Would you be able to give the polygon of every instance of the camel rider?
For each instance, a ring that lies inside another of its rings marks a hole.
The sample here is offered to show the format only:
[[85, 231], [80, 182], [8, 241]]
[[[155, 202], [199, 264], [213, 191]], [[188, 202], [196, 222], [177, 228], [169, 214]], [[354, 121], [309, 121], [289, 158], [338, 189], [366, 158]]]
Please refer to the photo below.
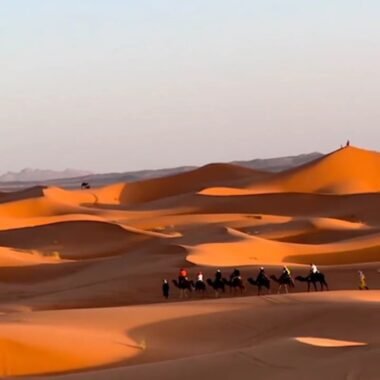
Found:
[[264, 267], [260, 267], [258, 275], [256, 281], [259, 282], [261, 281], [259, 280], [267, 279], [267, 278]]
[[283, 269], [282, 276], [284, 276], [284, 278], [289, 279], [292, 285], [294, 286], [294, 282], [292, 276], [291, 277], [291, 272], [287, 266], [284, 266]]
[[181, 268], [179, 272], [178, 280], [180, 284], [187, 279], [188, 275], [188, 273], [186, 269], [182, 268]]
[[283, 275], [290, 277], [291, 277], [291, 273], [288, 267], [286, 266], [284, 266], [283, 269]]
[[235, 268], [230, 276], [230, 280], [231, 282], [235, 280], [237, 278], [241, 278], [241, 275], [240, 270]]
[[222, 281], [222, 274], [220, 269], [218, 269], [215, 274], [215, 282], [219, 282]]
[[310, 266], [310, 273], [313, 275], [317, 274], [318, 272], [319, 274], [319, 271], [316, 265], [312, 263]]
[[201, 273], [200, 271], [197, 275], [197, 281], [199, 282], [203, 282], [204, 280], [202, 271]]

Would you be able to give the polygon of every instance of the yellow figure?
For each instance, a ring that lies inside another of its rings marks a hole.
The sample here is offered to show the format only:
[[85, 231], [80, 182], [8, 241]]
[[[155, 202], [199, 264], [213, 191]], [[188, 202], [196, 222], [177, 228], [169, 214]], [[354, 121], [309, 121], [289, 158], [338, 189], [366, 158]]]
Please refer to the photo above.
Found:
[[362, 290], [368, 290], [368, 287], [366, 282], [366, 278], [363, 272], [362, 271], [358, 271], [359, 275], [359, 281], [360, 281], [359, 285], [359, 289]]

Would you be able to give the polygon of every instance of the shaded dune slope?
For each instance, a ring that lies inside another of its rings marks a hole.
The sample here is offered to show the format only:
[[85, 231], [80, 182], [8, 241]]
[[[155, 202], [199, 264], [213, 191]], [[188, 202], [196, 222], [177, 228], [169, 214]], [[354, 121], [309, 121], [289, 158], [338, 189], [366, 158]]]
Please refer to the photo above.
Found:
[[162, 210], [171, 211], [174, 215], [178, 209], [181, 214], [183, 209], [189, 214], [222, 214], [233, 213], [263, 215], [278, 215], [295, 217], [300, 216], [318, 217], [319, 216], [356, 222], [364, 222], [376, 225], [380, 220], [380, 215], [378, 211], [380, 207], [380, 193], [340, 195], [305, 194], [293, 193], [275, 193], [271, 194], [263, 194], [236, 196], [226, 196], [220, 197], [190, 194], [161, 200], [134, 207], [133, 210], [146, 211]]
[[57, 253], [61, 258], [68, 259], [82, 259], [114, 255], [127, 252], [132, 248], [136, 248], [138, 244], [145, 241], [151, 237], [140, 233], [136, 233], [128, 231], [118, 225], [103, 222], [89, 221], [72, 221], [18, 229], [0, 231], [0, 246], [31, 251], [36, 251], [44, 255], [50, 255]]

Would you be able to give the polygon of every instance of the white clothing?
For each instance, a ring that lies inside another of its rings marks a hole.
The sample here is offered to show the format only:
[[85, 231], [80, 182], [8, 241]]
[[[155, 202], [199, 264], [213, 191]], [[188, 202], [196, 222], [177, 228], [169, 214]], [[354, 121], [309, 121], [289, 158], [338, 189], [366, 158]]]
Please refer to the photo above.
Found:
[[311, 267], [311, 271], [314, 275], [315, 274], [319, 272], [316, 265], [314, 263]]
[[197, 277], [197, 281], [199, 281], [203, 282], [203, 274], [198, 274]]

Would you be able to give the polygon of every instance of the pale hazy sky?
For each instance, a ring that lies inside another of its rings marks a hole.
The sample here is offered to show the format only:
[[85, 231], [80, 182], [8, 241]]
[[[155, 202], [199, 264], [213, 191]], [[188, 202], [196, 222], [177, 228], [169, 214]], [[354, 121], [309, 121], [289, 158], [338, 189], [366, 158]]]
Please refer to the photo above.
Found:
[[349, 137], [353, 144], [380, 150], [380, 0], [260, 0], [0, 0], [0, 172], [28, 167], [61, 169], [71, 167], [101, 172], [152, 168], [293, 154], [318, 150], [324, 152], [334, 149]]

